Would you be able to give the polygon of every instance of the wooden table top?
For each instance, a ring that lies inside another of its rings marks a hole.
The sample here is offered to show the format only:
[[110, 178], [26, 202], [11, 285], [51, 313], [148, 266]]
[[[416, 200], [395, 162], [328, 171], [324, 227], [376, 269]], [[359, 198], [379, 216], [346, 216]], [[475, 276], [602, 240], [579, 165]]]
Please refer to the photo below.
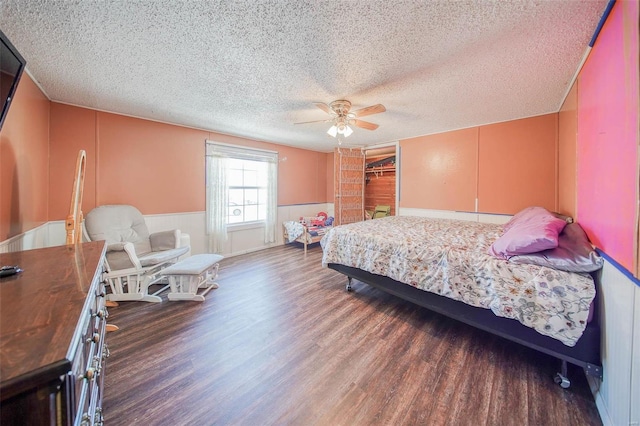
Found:
[[79, 319], [84, 312], [89, 310], [91, 300], [87, 296], [94, 278], [101, 272], [101, 263], [106, 247], [103, 240], [75, 245], [61, 246], [0, 254], [0, 265], [18, 265], [24, 272], [8, 277], [0, 278], [0, 393], [3, 399], [16, 391], [16, 382], [22, 382], [30, 377], [32, 381], [46, 370], [56, 375], [58, 370], [67, 369], [81, 333]]

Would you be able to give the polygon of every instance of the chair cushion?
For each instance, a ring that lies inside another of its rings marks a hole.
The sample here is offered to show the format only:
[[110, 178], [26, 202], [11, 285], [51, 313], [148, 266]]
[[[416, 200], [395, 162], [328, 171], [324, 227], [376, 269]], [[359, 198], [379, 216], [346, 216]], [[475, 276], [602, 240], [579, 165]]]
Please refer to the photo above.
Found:
[[174, 249], [147, 253], [138, 257], [143, 267], [151, 266], [156, 265], [160, 263], [166, 262], [176, 258], [186, 253], [189, 249], [189, 247], [180, 247]]
[[197, 254], [199, 255], [194, 255], [175, 264], [165, 269], [161, 273], [161, 275], [199, 275], [212, 267], [217, 263], [221, 261], [224, 257], [217, 254]]
[[373, 219], [378, 218], [389, 216], [390, 214], [391, 207], [390, 206], [382, 205], [377, 205], [374, 212], [372, 216]]
[[151, 248], [149, 240], [149, 232], [145, 223], [144, 218], [138, 209], [129, 205], [103, 205], [95, 208], [88, 213], [85, 219], [85, 227], [89, 236], [92, 241], [101, 240], [106, 240], [107, 244], [126, 242], [130, 242], [134, 244], [136, 253], [140, 254], [151, 252]]

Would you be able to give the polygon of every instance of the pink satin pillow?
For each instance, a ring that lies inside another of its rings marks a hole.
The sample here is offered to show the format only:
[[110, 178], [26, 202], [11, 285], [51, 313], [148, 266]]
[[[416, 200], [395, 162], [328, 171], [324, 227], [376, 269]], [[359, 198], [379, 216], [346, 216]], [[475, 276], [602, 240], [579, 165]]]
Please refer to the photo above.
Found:
[[533, 253], [558, 247], [558, 236], [567, 223], [563, 220], [558, 218], [542, 207], [529, 207], [516, 214], [503, 228], [504, 232], [502, 236], [492, 244], [489, 251], [491, 255], [503, 259], [507, 259], [511, 256]]

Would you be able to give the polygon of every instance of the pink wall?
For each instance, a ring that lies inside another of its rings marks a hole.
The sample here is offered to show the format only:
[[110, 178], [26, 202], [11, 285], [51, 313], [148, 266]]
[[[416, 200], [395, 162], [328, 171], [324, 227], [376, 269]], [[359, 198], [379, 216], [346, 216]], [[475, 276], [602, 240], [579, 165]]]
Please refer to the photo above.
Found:
[[588, 234], [592, 242], [630, 271], [636, 271], [635, 256], [637, 214], [638, 160], [638, 33], [638, 1], [618, 1], [614, 6], [579, 76], [578, 83], [578, 105], [577, 218]]
[[[25, 72], [19, 84], [13, 101], [0, 133], [0, 242], [47, 222], [49, 193], [48, 181], [50, 173], [49, 150], [49, 114], [50, 102]], [[52, 175], [56, 173], [58, 164], [53, 163]], [[71, 198], [71, 183], [65, 197]]]

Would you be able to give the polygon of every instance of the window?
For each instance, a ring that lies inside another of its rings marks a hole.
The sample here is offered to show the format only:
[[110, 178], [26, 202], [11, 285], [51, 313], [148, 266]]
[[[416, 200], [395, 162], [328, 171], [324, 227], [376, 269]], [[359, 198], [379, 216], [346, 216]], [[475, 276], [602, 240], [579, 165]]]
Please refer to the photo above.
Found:
[[237, 159], [229, 159], [228, 202], [228, 223], [233, 224], [266, 220], [267, 214], [267, 183], [268, 179], [267, 170], [267, 163], [261, 161]]
[[253, 224], [264, 226], [265, 234], [265, 243], [275, 242], [275, 236], [277, 208], [277, 172], [278, 156], [277, 152], [250, 148], [206, 141], [206, 208], [207, 234], [209, 238], [209, 249], [213, 252], [223, 252], [228, 230], [234, 226], [245, 224]]

